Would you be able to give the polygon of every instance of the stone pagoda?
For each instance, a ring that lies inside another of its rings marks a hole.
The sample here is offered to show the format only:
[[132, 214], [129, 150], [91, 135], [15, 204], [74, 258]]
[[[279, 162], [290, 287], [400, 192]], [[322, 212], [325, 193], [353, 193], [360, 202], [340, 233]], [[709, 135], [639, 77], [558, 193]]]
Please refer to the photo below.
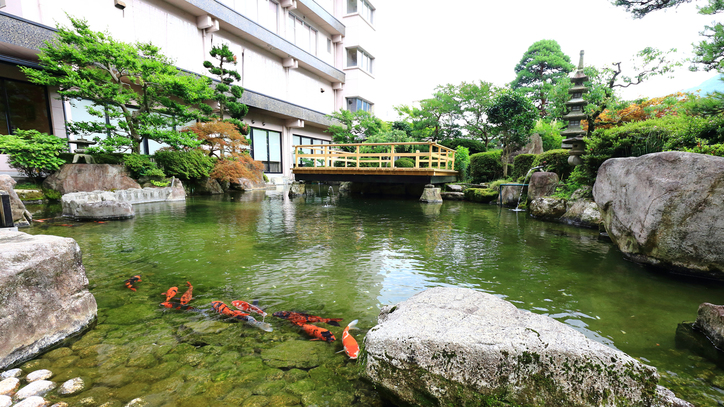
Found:
[[564, 138], [562, 148], [570, 149], [569, 164], [574, 166], [582, 164], [581, 156], [585, 151], [585, 144], [583, 137], [587, 132], [581, 128], [581, 121], [587, 119], [583, 109], [587, 103], [581, 96], [588, 91], [584, 83], [589, 79], [583, 70], [583, 61], [584, 51], [580, 51], [580, 59], [578, 68], [570, 78], [574, 85], [568, 90], [572, 97], [566, 104], [570, 112], [562, 118], [568, 121], [568, 126], [561, 134]]

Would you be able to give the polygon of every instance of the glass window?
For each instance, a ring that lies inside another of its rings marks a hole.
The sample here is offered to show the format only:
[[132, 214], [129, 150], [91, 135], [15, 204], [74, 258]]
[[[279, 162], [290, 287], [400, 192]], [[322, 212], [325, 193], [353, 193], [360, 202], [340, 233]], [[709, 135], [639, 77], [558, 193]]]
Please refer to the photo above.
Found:
[[347, 12], [348, 14], [352, 14], [357, 12], [357, 0], [347, 0]]
[[263, 19], [263, 25], [268, 29], [277, 34], [278, 4], [271, 0], [264, 0], [267, 4], [265, 8]]
[[317, 55], [317, 43], [318, 33], [315, 29], [310, 27], [310, 42], [311, 46], [309, 51], [314, 55]]
[[294, 43], [295, 43], [295, 28], [296, 20], [294, 16], [290, 14], [289, 15], [287, 21], [286, 34], [286, 38], [289, 42]]
[[40, 86], [25, 82], [10, 80], [1, 80], [3, 83], [3, 91], [0, 95], [0, 105], [5, 105], [0, 109], [4, 116], [0, 123], [5, 125], [0, 129], [0, 133], [5, 134], [11, 133], [16, 129], [29, 130], [33, 129], [45, 133], [52, 134], [52, 128], [50, 118], [48, 97], [45, 87]]
[[282, 155], [281, 132], [271, 131], [256, 128], [252, 128], [252, 156], [255, 160], [260, 161], [264, 164], [264, 172], [275, 173], [282, 173]]
[[253, 128], [252, 131], [252, 143], [253, 159], [264, 162], [268, 160], [268, 151], [266, 137], [267, 139], [267, 132], [264, 130]]
[[356, 67], [357, 65], [358, 54], [357, 49], [353, 48], [349, 49], [347, 49], [347, 67]]
[[364, 19], [365, 18], [370, 24], [373, 24], [373, 16], [374, 8], [367, 1], [363, 0], [360, 1], [361, 5], [361, 9], [360, 13]]

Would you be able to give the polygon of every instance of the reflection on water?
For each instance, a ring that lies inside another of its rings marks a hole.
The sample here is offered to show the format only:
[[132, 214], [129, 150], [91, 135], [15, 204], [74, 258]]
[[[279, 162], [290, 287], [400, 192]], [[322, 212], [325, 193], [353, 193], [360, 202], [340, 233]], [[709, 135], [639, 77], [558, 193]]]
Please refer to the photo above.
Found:
[[[144, 273], [144, 283], [159, 292], [190, 279], [194, 284], [195, 301], [204, 304], [217, 299], [259, 299], [270, 311], [295, 310], [359, 320], [366, 329], [374, 325], [380, 306], [399, 302], [428, 287], [444, 285], [462, 286], [491, 293], [514, 303], [517, 307], [552, 317], [605, 344], [624, 351], [657, 367], [664, 376], [663, 384], [700, 405], [714, 405], [723, 398], [714, 383], [722, 370], [686, 350], [675, 347], [675, 333], [679, 322], [694, 319], [700, 302], [721, 303], [724, 293], [723, 285], [682, 279], [654, 272], [625, 260], [611, 243], [598, 240], [598, 232], [530, 219], [526, 214], [468, 202], [446, 202], [440, 206], [409, 200], [339, 196], [327, 186], [311, 186], [309, 194], [291, 199], [282, 191], [259, 191], [204, 198], [192, 197], [185, 203], [137, 205], [135, 219], [69, 228], [56, 226], [30, 229], [30, 233], [51, 233], [75, 238], [81, 246], [91, 286], [101, 308], [121, 307], [127, 294], [118, 283], [132, 274]], [[266, 318], [277, 329], [284, 329], [282, 321]]]

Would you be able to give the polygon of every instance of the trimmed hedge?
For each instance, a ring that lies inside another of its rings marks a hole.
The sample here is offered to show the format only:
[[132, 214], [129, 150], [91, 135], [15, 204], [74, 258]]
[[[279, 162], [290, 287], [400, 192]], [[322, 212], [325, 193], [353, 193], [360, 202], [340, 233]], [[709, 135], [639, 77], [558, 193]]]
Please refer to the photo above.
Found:
[[469, 151], [470, 154], [474, 154], [488, 151], [484, 144], [480, 141], [468, 139], [455, 138], [457, 139], [451, 139], [440, 141], [439, 144], [449, 148], [456, 149], [460, 146], [466, 147]]
[[395, 161], [395, 167], [400, 168], [413, 168], [415, 164], [413, 159], [409, 157], [401, 157]]
[[214, 160], [203, 151], [198, 149], [196, 150], [183, 151], [163, 150], [156, 151], [155, 158], [156, 162], [163, 170], [167, 176], [173, 176], [183, 180], [189, 180], [207, 178], [214, 167]]
[[499, 192], [489, 188], [469, 188], [464, 191], [464, 196], [466, 200], [473, 202], [484, 203], [488, 203], [496, 200], [498, 196]]
[[537, 156], [532, 165], [532, 167], [542, 166], [544, 171], [550, 172], [554, 172], [558, 175], [560, 180], [566, 179], [574, 169], [574, 167], [568, 164], [568, 160], [570, 153], [568, 149], [556, 149], [547, 151]]
[[514, 164], [513, 169], [511, 172], [512, 178], [517, 180], [517, 179], [526, 175], [529, 170], [533, 167], [533, 163], [538, 156], [535, 154], [520, 154], [514, 158]]
[[470, 156], [470, 175], [474, 183], [484, 182], [502, 178], [503, 170], [501, 159], [502, 150], [494, 150], [486, 152], [474, 154]]

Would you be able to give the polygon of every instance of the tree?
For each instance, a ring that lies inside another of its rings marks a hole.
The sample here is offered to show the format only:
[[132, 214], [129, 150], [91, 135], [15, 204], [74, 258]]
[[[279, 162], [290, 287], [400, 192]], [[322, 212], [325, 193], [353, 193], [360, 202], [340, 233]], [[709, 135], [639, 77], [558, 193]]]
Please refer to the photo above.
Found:
[[[218, 67], [209, 61], [204, 61], [203, 66], [208, 69], [210, 73], [219, 77], [220, 82], [214, 88], [214, 94], [213, 99], [217, 101], [219, 105], [219, 114], [212, 116], [224, 121], [235, 124], [243, 135], [248, 134], [248, 125], [241, 121], [248, 112], [248, 106], [240, 102], [244, 89], [240, 86], [233, 84], [241, 80], [240, 74], [235, 70], [229, 69], [224, 67], [225, 64], [231, 64], [236, 65], [237, 59], [233, 52], [229, 49], [227, 44], [223, 44], [221, 47], [213, 46], [210, 52], [211, 56], [218, 60]], [[225, 119], [228, 114], [229, 118]]]
[[[696, 57], [691, 61], [696, 64], [693, 69], [701, 68], [707, 71], [716, 70], [717, 72], [724, 73], [724, 27], [721, 23], [717, 22], [713, 25], [706, 25], [700, 34], [705, 39], [694, 45], [694, 53]], [[612, 0], [614, 5], [623, 7], [637, 18], [642, 18], [654, 11], [677, 7], [682, 4], [692, 2], [692, 0]], [[720, 0], [707, 0], [707, 5], [698, 8], [698, 13], [704, 15], [713, 15], [724, 11], [724, 1]]]
[[[107, 150], [128, 149], [139, 154], [141, 142], [145, 138], [168, 144], [175, 147], [196, 146], [199, 142], [194, 135], [176, 131], [190, 121], [203, 119], [213, 110], [204, 102], [212, 97], [209, 78], [182, 74], [158, 48], [150, 43], [129, 44], [114, 40], [108, 33], [92, 31], [86, 21], [70, 17], [72, 27], [58, 27], [57, 38], [51, 42], [46, 42], [39, 55], [41, 69], [20, 68], [30, 81], [36, 84], [58, 88], [61, 97], [72, 100], [88, 98], [92, 103], [87, 112], [99, 120], [84, 122], [73, 122], [68, 127], [72, 134], [108, 133], [109, 137], [101, 141], [101, 146]], [[105, 123], [106, 114], [110, 119], [110, 123]]]
[[463, 127], [467, 132], [467, 137], [475, 139], [479, 139], [484, 143], [486, 151], [493, 138], [492, 127], [487, 121], [486, 110], [492, 102], [494, 96], [498, 90], [494, 85], [488, 82], [479, 81], [478, 83], [473, 82], [469, 83], [465, 82], [461, 83], [457, 88], [457, 99], [459, 103], [460, 117], [464, 123]]
[[190, 132], [194, 133], [199, 140], [201, 140], [201, 144], [207, 146], [209, 156], [214, 156], [217, 151], [219, 157], [223, 158], [226, 153], [233, 154], [238, 154], [243, 152], [243, 146], [248, 145], [248, 140], [238, 131], [238, 126], [233, 123], [225, 121], [211, 121], [213, 122], [196, 123], [185, 128], [184, 131]]
[[9, 162], [10, 166], [17, 169], [27, 177], [31, 178], [38, 183], [45, 177], [51, 173], [57, 171], [66, 161], [58, 156], [67, 149], [67, 144], [65, 140], [58, 137], [39, 132], [36, 130], [23, 130], [17, 129], [13, 135], [0, 135], [0, 152], [9, 155]]
[[511, 84], [512, 88], [520, 90], [535, 102], [541, 117], [547, 116], [548, 95], [557, 81], [566, 77], [575, 67], [571, 62], [569, 57], [562, 52], [558, 43], [554, 40], [541, 40], [530, 46], [514, 69], [517, 75]]
[[362, 110], [352, 112], [342, 109], [337, 112], [333, 112], [329, 117], [340, 122], [340, 124], [334, 124], [325, 131], [331, 134], [334, 142], [340, 144], [358, 143], [362, 142], [369, 137], [377, 134], [384, 128], [384, 122], [369, 112]]
[[425, 140], [438, 141], [450, 138], [455, 138], [461, 136], [460, 127], [457, 123], [460, 117], [461, 112], [459, 106], [459, 102], [456, 100], [457, 92], [453, 85], [448, 84], [444, 86], [438, 86], [435, 91], [432, 98], [419, 100], [419, 108], [413, 106], [401, 105], [394, 108], [400, 116], [404, 116], [406, 121], [410, 123], [412, 128], [411, 135], [418, 140]]
[[524, 145], [528, 140], [530, 131], [533, 127], [538, 116], [536, 108], [530, 100], [519, 92], [512, 90], [503, 90], [495, 96], [491, 104], [486, 111], [488, 118], [488, 122], [494, 126], [498, 135], [498, 139], [502, 146], [503, 151], [501, 155], [501, 160], [503, 167], [503, 177], [507, 177], [507, 167], [509, 154]]

